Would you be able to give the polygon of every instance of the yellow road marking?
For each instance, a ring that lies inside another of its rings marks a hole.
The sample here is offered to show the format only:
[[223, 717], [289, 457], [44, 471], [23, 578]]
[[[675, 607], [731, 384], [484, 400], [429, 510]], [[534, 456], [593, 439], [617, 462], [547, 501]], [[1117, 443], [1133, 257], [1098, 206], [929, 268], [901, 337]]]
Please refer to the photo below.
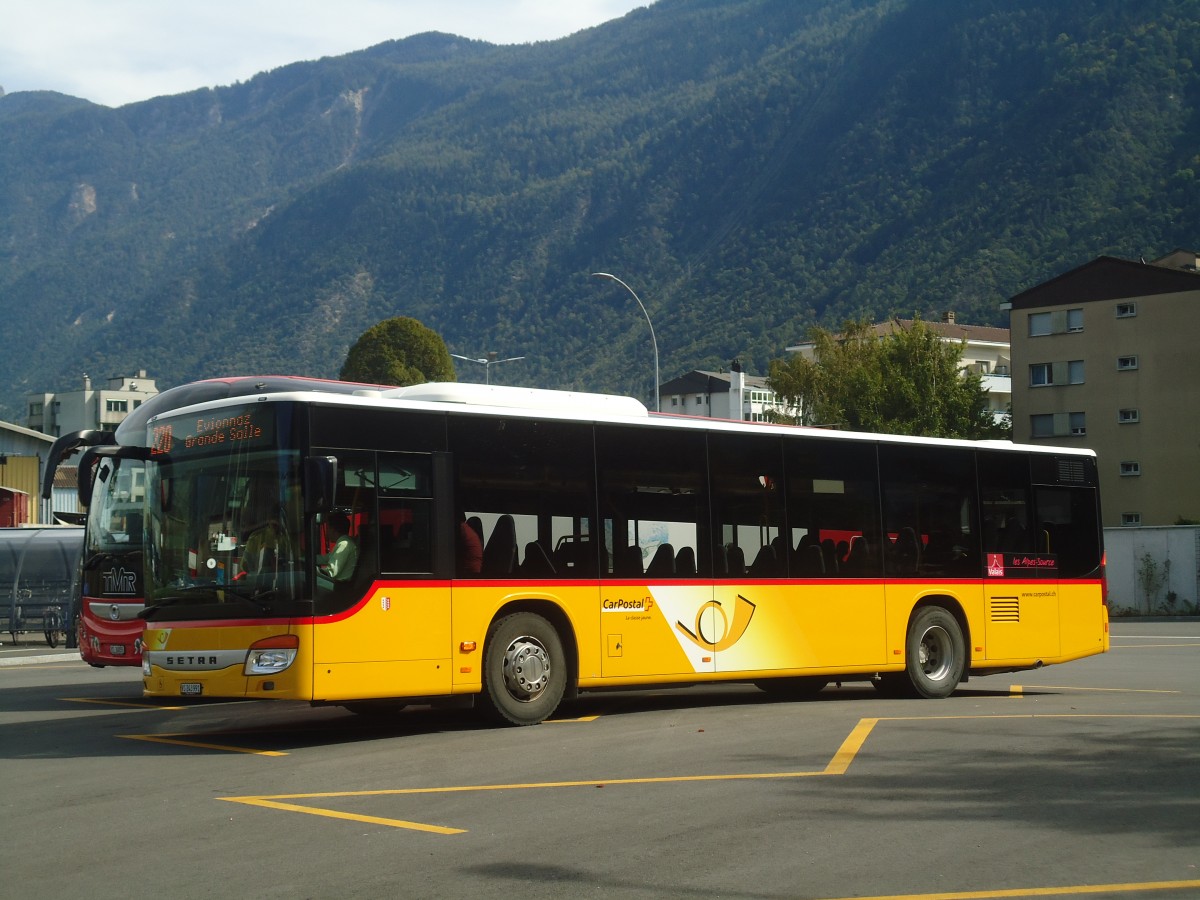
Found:
[[116, 736], [126, 739], [198, 748], [274, 757], [288, 756], [288, 752], [263, 750], [234, 746], [202, 742], [181, 738], [178, 734], [158, 735], [143, 735], [128, 734]]
[[216, 798], [257, 806], [346, 820], [446, 835], [465, 833], [464, 829], [458, 829], [402, 820], [349, 813], [334, 810], [313, 808], [294, 804], [283, 803], [265, 798]]
[[848, 769], [850, 764], [860, 750], [879, 719], [875, 718], [863, 718], [858, 723], [829, 762], [822, 774], [831, 775], [843, 775]]
[[1019, 686], [1015, 685], [1009, 689], [1019, 691], [1024, 689], [1037, 690], [1053, 690], [1087, 692], [1136, 693], [1163, 694], [1178, 694], [1183, 692], [1179, 690], [1155, 689], [1132, 689], [1062, 686], [1038, 685], [1029, 685]]
[[85, 703], [152, 710], [169, 710], [174, 711], [187, 709], [183, 706], [166, 706], [140, 702], [110, 700], [99, 698], [81, 698], [69, 697], [60, 699], [64, 702], [70, 702]]
[[[865, 718], [859, 720], [823, 770], [779, 772], [669, 776], [479, 785], [403, 788], [359, 791], [337, 791], [217, 798], [225, 801], [257, 806], [443, 834], [467, 833], [465, 829], [455, 829], [424, 825], [403, 820], [365, 816], [317, 807], [281, 802], [292, 800], [319, 800], [323, 799], [444, 794], [561, 788], [568, 788], [784, 779], [845, 774], [877, 724], [886, 721], [896, 722], [942, 720], [1089, 718], [1140, 718], [1200, 719], [1200, 714], [1159, 715], [1053, 714], [1014, 714], [1007, 715], [918, 716]], [[1026, 893], [985, 895], [980, 896], [1021, 896]], [[965, 897], [969, 895], [955, 894], [944, 896]]]
[[825, 900], [992, 900], [996, 898], [1046, 897], [1090, 894], [1146, 892], [1151, 891], [1178, 890], [1200, 887], [1200, 880], [1141, 882], [1070, 886], [928, 893], [916, 894], [863, 896], [836, 898], [825, 898]]

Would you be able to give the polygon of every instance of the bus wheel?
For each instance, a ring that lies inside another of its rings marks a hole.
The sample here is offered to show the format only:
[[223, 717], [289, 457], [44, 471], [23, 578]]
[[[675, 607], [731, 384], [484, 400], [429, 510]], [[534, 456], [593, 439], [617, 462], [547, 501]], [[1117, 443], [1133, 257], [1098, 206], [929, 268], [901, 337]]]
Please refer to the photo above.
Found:
[[930, 606], [919, 609], [910, 624], [906, 644], [906, 672], [914, 694], [919, 697], [937, 699], [950, 696], [961, 680], [966, 662], [965, 644], [960, 626], [954, 616], [943, 607]]
[[546, 619], [531, 613], [517, 613], [494, 622], [487, 639], [484, 662], [484, 692], [489, 704], [485, 707], [492, 718], [502, 723], [517, 725], [537, 724], [552, 714], [559, 704], [565, 689], [567, 676], [565, 658], [561, 640], [556, 630]]

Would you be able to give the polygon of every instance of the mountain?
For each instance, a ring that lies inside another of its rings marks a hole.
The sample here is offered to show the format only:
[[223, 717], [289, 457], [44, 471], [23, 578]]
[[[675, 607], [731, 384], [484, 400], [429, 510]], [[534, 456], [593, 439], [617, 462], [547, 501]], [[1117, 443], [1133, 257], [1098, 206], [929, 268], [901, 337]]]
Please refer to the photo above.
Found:
[[[415, 317], [444, 336], [453, 353], [526, 357], [494, 371], [495, 381], [650, 396], [653, 361], [644, 317], [623, 288], [588, 273], [613, 272], [638, 293], [654, 323], [664, 379], [738, 358], [757, 373], [815, 323], [837, 328], [846, 317], [955, 313], [961, 323], [1008, 324], [1000, 306], [1009, 296], [1101, 254], [1149, 258], [1198, 241], [1200, 30], [1192, 0], [956, 0], [663, 0], [558, 41], [506, 47], [431, 33], [261, 74], [247, 82], [110, 108], [46, 92], [0, 96], [0, 417], [23, 421], [24, 392], [72, 389], [85, 371], [97, 377], [146, 369], [164, 386], [218, 374], [282, 372], [335, 377], [350, 345], [368, 326], [395, 314]], [[459, 370], [463, 380], [483, 380], [473, 366]]]

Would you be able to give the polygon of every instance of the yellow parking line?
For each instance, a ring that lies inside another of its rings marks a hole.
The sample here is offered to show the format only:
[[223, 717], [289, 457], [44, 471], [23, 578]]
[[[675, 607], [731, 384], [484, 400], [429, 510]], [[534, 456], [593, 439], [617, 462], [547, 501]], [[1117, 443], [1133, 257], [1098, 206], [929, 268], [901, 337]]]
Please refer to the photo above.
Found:
[[997, 898], [1049, 897], [1060, 896], [1178, 890], [1200, 887], [1200, 880], [1142, 882], [1031, 888], [1002, 889], [996, 890], [943, 892], [916, 894], [863, 896], [835, 898], [825, 898], [825, 900], [993, 900]]
[[1178, 694], [1183, 692], [1179, 690], [1157, 689], [1132, 689], [1062, 686], [1038, 685], [1013, 685], [1009, 691], [1020, 691], [1024, 689], [1037, 690], [1053, 690], [1087, 692], [1126, 693], [1171, 694]]
[[321, 816], [370, 824], [374, 824], [446, 835], [465, 833], [464, 829], [459, 829], [401, 820], [357, 814], [284, 803], [265, 798], [237, 797], [239, 798], [216, 798], [251, 805]]
[[184, 739], [176, 735], [143, 735], [127, 734], [116, 736], [126, 739], [198, 748], [272, 757], [280, 757], [288, 755], [288, 752], [263, 750], [228, 745], [216, 744]]

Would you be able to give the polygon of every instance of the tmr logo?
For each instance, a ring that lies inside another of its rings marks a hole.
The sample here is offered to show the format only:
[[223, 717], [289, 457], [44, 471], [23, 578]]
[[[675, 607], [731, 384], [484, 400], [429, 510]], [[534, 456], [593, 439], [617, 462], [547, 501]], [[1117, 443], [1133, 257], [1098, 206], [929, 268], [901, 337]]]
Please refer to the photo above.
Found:
[[123, 595], [132, 596], [136, 595], [136, 572], [126, 570], [122, 567], [117, 567], [103, 573], [103, 590], [106, 595]]

